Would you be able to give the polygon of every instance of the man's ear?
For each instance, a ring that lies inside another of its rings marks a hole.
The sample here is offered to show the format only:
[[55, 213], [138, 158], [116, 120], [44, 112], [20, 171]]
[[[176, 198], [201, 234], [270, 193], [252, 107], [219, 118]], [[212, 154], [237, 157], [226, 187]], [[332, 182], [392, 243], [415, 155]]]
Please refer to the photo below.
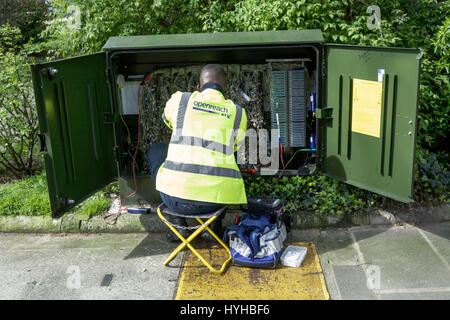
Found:
[[197, 91], [200, 91], [200, 84], [198, 84], [197, 87]]

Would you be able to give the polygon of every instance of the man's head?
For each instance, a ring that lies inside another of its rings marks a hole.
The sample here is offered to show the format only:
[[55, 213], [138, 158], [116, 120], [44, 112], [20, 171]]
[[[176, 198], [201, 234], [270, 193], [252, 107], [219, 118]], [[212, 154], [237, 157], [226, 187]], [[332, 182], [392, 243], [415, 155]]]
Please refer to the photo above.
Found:
[[197, 87], [199, 91], [204, 84], [212, 82], [217, 84], [221, 86], [224, 93], [227, 91], [226, 75], [224, 69], [218, 64], [206, 64], [201, 70], [200, 75], [199, 84]]

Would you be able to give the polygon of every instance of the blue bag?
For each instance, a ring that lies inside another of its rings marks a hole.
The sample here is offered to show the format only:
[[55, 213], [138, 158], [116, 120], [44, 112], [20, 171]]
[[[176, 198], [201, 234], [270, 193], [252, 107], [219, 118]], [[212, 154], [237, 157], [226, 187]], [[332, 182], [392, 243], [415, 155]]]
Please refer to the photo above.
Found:
[[239, 223], [228, 227], [225, 231], [223, 238], [223, 242], [228, 242], [232, 258], [232, 264], [236, 266], [252, 267], [257, 268], [275, 268], [278, 261], [284, 250], [284, 246], [287, 236], [286, 226], [282, 220], [277, 218], [275, 220], [271, 213], [259, 213], [261, 214], [246, 213], [240, 217]]

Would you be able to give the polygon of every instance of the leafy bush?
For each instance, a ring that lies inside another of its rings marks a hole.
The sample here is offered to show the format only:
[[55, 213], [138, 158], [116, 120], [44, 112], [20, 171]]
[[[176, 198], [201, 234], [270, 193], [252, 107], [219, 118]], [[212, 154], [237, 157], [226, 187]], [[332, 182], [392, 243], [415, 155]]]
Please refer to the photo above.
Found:
[[430, 153], [428, 150], [422, 149], [417, 151], [417, 169], [415, 175], [415, 200], [416, 200], [422, 203], [430, 203], [435, 204], [441, 202], [445, 202], [449, 203], [449, 193], [450, 173], [445, 169], [443, 165], [438, 162], [436, 154]]
[[48, 5], [46, 0], [6, 0], [0, 1], [0, 25], [4, 25], [8, 24], [19, 29], [24, 37], [17, 43], [21, 46], [32, 40], [38, 39], [45, 26], [45, 22], [48, 9]]
[[296, 29], [322, 29], [325, 42], [359, 45], [403, 47], [421, 48], [424, 52], [422, 63], [419, 109], [420, 128], [418, 141], [421, 146], [437, 154], [439, 161], [448, 162], [449, 148], [447, 142], [449, 123], [448, 106], [449, 88], [448, 65], [448, 39], [450, 2], [430, 0], [414, 1], [377, 1], [381, 18], [380, 29], [375, 28], [371, 30], [366, 26], [370, 15], [367, 11], [368, 5], [361, 1], [331, 1], [307, 0], [295, 1], [241, 0], [243, 1], [214, 1], [204, 18], [203, 30], [208, 32], [223, 31], [244, 31]]
[[[321, 29], [326, 42], [362, 45], [422, 48], [424, 52], [419, 105], [420, 128], [418, 141], [421, 146], [437, 154], [438, 160], [447, 162], [449, 149], [446, 143], [449, 125], [448, 104], [449, 89], [448, 70], [448, 18], [444, 21], [450, 10], [450, 1], [424, 0], [420, 1], [380, 0], [375, 3], [380, 9], [380, 28], [369, 29], [367, 25], [371, 14], [364, 2], [353, 0], [336, 0], [332, 1], [310, 0], [289, 1], [285, 0], [243, 0], [213, 1], [195, 0], [149, 1], [139, 0], [131, 2], [124, 0], [53, 0], [49, 2], [54, 9], [53, 19], [44, 33], [49, 40], [48, 49], [57, 56], [66, 56], [98, 52], [110, 36], [152, 34], [207, 32], [244, 31], [299, 29]], [[69, 24], [67, 17], [71, 11], [73, 19]], [[78, 19], [79, 23], [75, 28], [73, 21]]]
[[[346, 184], [324, 176], [314, 175], [308, 176], [283, 177], [278, 181], [271, 177], [249, 177], [244, 180], [248, 197], [270, 197], [283, 199], [286, 204], [286, 209], [293, 211], [313, 211], [320, 214], [329, 214], [338, 215], [355, 213], [363, 209], [384, 206], [384, 197]], [[438, 162], [436, 154], [431, 153], [425, 149], [417, 148], [417, 161], [415, 174], [414, 195], [415, 201], [425, 205], [437, 205], [441, 203], [449, 203], [449, 192], [450, 174], [446, 168]]]
[[[446, 1], [425, 0], [421, 1], [377, 1], [381, 15], [381, 28], [369, 30], [367, 26], [367, 5], [360, 1], [287, 1], [244, 0], [240, 1], [214, 1], [205, 16], [203, 31], [213, 32], [273, 30], [292, 29], [322, 29], [325, 42], [361, 45], [421, 48], [424, 52], [422, 63], [422, 74], [420, 87], [418, 149], [422, 151], [418, 155], [416, 171], [415, 199], [423, 203], [436, 203], [448, 198], [448, 164], [448, 156], [449, 150], [447, 141], [449, 124], [448, 106], [449, 88], [448, 65], [448, 19], [442, 20], [448, 15], [450, 2]], [[311, 209], [320, 213], [333, 213], [354, 212], [381, 202], [382, 197], [349, 186], [324, 177], [284, 177], [274, 186], [274, 179], [266, 178], [249, 179], [246, 184], [249, 196], [276, 196], [287, 200], [289, 208], [305, 210]], [[433, 151], [434, 155], [430, 155], [427, 150]], [[265, 188], [274, 189], [269, 192]]]
[[306, 211], [314, 211], [320, 214], [328, 214], [339, 215], [356, 212], [364, 208], [372, 207], [380, 203], [381, 197], [377, 195], [361, 189], [356, 188], [327, 177], [318, 175], [300, 176], [283, 177], [275, 184], [276, 178], [268, 177], [252, 177], [245, 179], [247, 197], [257, 197], [280, 198], [285, 201], [285, 208], [291, 212], [299, 210]]
[[440, 54], [441, 58], [437, 62], [437, 66], [439, 71], [444, 69], [448, 74], [450, 71], [450, 45], [449, 41], [450, 33], [450, 17], [447, 17], [442, 26], [440, 26], [435, 38], [436, 39], [432, 39], [433, 46], [434, 48], [434, 52]]
[[439, 27], [435, 37], [431, 39], [432, 44], [429, 51], [433, 50], [435, 57], [423, 60], [422, 69], [421, 94], [419, 118], [420, 122], [419, 141], [424, 148], [436, 154], [437, 160], [441, 162], [448, 168], [449, 163], [448, 159], [449, 149], [447, 139], [449, 132], [449, 122], [448, 105], [450, 93], [449, 71], [450, 71], [449, 57], [450, 53], [448, 39], [450, 32], [450, 18], [447, 17], [444, 23]]
[[41, 168], [41, 164], [36, 156], [36, 148], [38, 137], [38, 125], [29, 64], [33, 62], [33, 58], [29, 58], [30, 50], [16, 45], [22, 37], [19, 30], [6, 25], [0, 28], [0, 80], [0, 172], [19, 178], [25, 175], [31, 175]]
[[155, 1], [137, 0], [133, 1], [123, 0], [50, 0], [50, 4], [52, 8], [51, 22], [42, 35], [48, 40], [44, 47], [51, 56], [66, 57], [100, 51], [102, 47], [110, 36], [118, 36], [147, 34], [187, 33], [200, 32], [202, 24], [198, 15], [205, 6], [205, 1], [185, 1], [181, 0], [163, 1]]
[[[431, 196], [442, 202], [448, 193], [448, 156], [449, 150], [447, 140], [449, 124], [448, 105], [449, 89], [448, 66], [448, 19], [450, 1], [423, 0], [419, 1], [377, 0], [381, 15], [380, 29], [368, 29], [367, 24], [369, 14], [365, 2], [355, 0], [336, 0], [332, 1], [310, 0], [230, 0], [226, 1], [184, 0], [160, 1], [128, 0], [49, 0], [53, 10], [52, 21], [42, 35], [48, 40], [43, 46], [52, 56], [66, 57], [100, 51], [109, 36], [128, 35], [205, 32], [298, 29], [321, 29], [326, 42], [362, 45], [422, 48], [424, 52], [420, 89], [418, 146], [415, 190], [417, 200], [424, 201]], [[289, 210], [311, 209], [321, 213], [343, 214], [378, 204], [382, 198], [371, 193], [317, 175], [310, 177], [284, 177], [274, 186], [274, 178], [263, 177], [246, 179], [248, 196], [276, 196], [287, 200]]]

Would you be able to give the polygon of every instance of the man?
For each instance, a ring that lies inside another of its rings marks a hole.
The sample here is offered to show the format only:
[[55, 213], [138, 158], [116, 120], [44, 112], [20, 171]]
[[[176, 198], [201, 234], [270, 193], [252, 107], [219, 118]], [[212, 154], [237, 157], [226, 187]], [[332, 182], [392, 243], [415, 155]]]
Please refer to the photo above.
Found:
[[[159, 143], [152, 145], [147, 153], [147, 157], [152, 177], [156, 183], [156, 188], [160, 193], [162, 201], [172, 210], [184, 214], [202, 214], [214, 212], [226, 204], [243, 204], [247, 202], [243, 180], [236, 162], [235, 154], [237, 147], [244, 139], [247, 126], [247, 119], [245, 110], [224, 97], [227, 90], [226, 76], [222, 66], [215, 64], [208, 64], [201, 69], [199, 83], [195, 92], [189, 93], [175, 92], [167, 102], [162, 116], [165, 123], [173, 130], [169, 146]], [[221, 236], [223, 214], [210, 226], [215, 233]], [[175, 225], [186, 226], [186, 219], [171, 217], [169, 221]], [[178, 240], [170, 230], [166, 237], [168, 241]], [[188, 234], [185, 229], [177, 228], [184, 237]], [[205, 232], [205, 238], [210, 234]]]

